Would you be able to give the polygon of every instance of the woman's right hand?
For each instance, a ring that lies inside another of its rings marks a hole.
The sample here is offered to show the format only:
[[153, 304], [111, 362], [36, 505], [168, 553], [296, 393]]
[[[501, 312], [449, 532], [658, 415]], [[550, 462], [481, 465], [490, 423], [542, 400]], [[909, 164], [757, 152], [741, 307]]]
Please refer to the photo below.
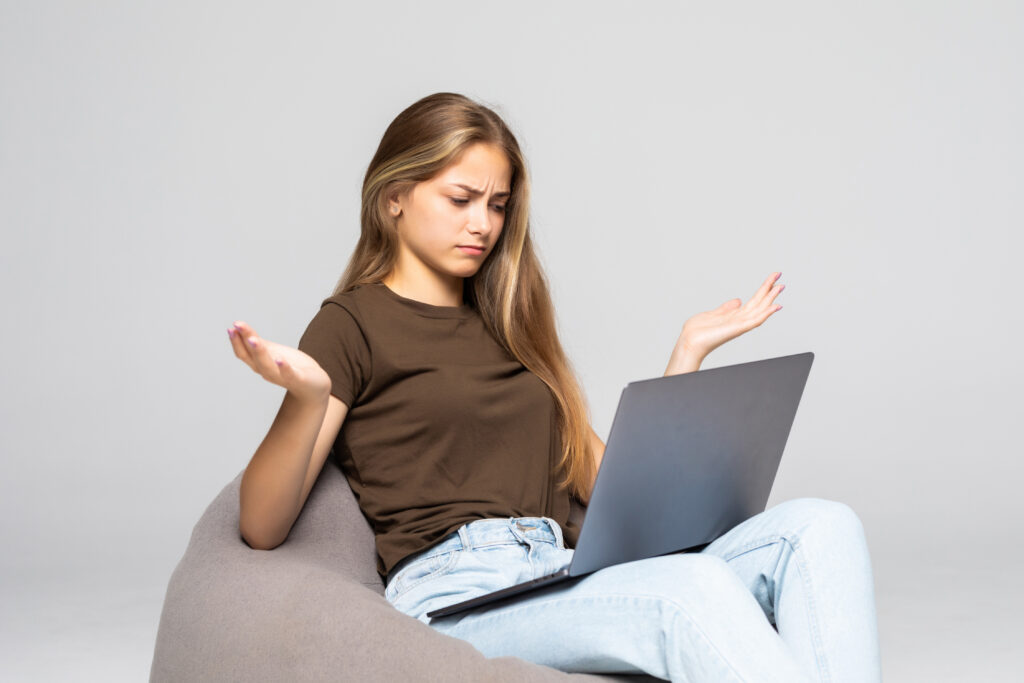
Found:
[[284, 387], [298, 398], [310, 400], [322, 400], [329, 395], [332, 385], [330, 377], [313, 358], [298, 349], [286, 346], [260, 338], [251, 327], [242, 321], [237, 321], [233, 328], [228, 328], [228, 332], [235, 355], [269, 382]]

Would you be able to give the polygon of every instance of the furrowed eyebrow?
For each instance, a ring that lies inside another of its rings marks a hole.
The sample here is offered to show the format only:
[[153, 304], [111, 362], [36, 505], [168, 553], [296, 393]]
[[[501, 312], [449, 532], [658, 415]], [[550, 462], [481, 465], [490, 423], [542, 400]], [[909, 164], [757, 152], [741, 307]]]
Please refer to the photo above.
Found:
[[[457, 183], [451, 184], [465, 190], [471, 194], [477, 196], [482, 195], [483, 192], [470, 187], [466, 185]], [[510, 196], [510, 191], [505, 191], [503, 192], [498, 192], [493, 195], [495, 197], [506, 197]]]

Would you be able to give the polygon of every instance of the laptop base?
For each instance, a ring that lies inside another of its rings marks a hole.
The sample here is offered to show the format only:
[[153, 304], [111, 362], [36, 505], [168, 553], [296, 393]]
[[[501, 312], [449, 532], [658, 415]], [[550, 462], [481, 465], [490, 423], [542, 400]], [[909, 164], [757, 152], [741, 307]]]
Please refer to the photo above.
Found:
[[570, 576], [568, 566], [553, 574], [544, 576], [464, 601], [428, 612], [426, 616], [433, 618], [450, 615], [484, 605], [491, 605], [496, 602], [525, 592], [535, 590], [548, 585], [560, 583], [572, 578], [580, 578]]

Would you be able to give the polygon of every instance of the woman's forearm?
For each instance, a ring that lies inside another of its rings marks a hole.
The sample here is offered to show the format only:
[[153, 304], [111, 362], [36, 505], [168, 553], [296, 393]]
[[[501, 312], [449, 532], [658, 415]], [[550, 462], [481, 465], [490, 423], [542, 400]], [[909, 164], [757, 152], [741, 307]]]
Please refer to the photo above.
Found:
[[684, 347], [677, 346], [673, 352], [665, 372], [664, 376], [676, 375], [699, 370], [701, 364], [706, 355], [704, 354], [692, 351]]
[[296, 398], [289, 392], [285, 397], [280, 410], [268, 433], [254, 454], [242, 477], [240, 492], [240, 531], [249, 546], [260, 549], [270, 549], [277, 546], [286, 538], [302, 507], [302, 495], [315, 443], [326, 413], [328, 401], [306, 400]]

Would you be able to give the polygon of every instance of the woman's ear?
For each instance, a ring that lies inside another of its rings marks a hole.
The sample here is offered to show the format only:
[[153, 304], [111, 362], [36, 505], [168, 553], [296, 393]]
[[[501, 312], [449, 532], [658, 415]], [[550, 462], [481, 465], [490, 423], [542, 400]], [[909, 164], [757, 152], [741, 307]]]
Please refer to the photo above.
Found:
[[402, 209], [400, 200], [409, 192], [402, 192], [395, 189], [387, 191], [387, 209], [388, 213], [391, 217], [396, 218], [401, 214]]
[[401, 215], [401, 206], [403, 201], [408, 201], [411, 188], [402, 189], [400, 185], [393, 184], [384, 190], [385, 196], [387, 199], [387, 214], [393, 218], [396, 218]]
[[392, 197], [389, 197], [388, 202], [388, 212], [392, 217], [396, 218], [400, 215], [401, 209], [400, 205], [396, 198]]

